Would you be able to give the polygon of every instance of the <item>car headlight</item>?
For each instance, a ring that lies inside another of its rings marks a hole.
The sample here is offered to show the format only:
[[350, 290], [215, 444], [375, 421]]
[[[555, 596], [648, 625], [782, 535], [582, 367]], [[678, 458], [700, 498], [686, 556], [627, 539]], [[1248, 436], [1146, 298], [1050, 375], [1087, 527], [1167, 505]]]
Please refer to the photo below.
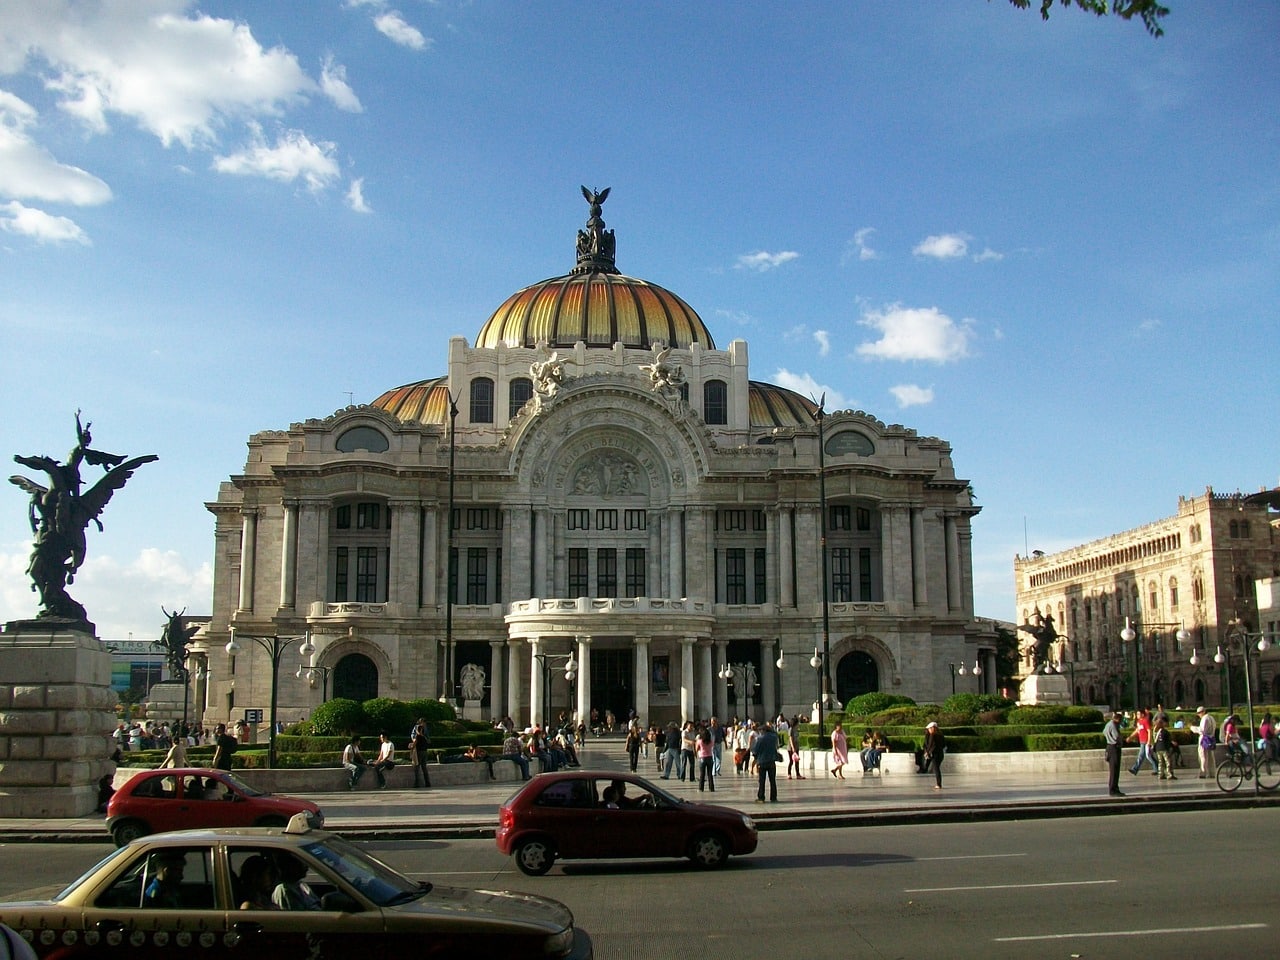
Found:
[[543, 944], [543, 954], [547, 956], [562, 956], [570, 952], [574, 944], [574, 928], [570, 925], [560, 932], [546, 938]]
[[751, 816], [743, 815], [742, 820], [744, 826], [748, 831], [752, 831], [756, 830], [756, 826]]

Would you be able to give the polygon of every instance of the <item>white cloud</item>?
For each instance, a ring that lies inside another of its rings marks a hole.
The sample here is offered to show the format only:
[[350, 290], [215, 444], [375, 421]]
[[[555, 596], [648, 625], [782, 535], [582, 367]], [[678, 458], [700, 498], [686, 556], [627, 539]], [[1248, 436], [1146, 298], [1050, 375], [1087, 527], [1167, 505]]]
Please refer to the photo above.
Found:
[[255, 128], [253, 140], [249, 146], [239, 152], [215, 158], [212, 167], [219, 172], [237, 175], [260, 176], [277, 181], [290, 182], [302, 178], [310, 190], [321, 190], [339, 177], [338, 165], [334, 157], [335, 145], [328, 142], [313, 142], [301, 131], [289, 130], [279, 135], [274, 146], [269, 146], [262, 137], [261, 131]]
[[973, 257], [974, 262], [979, 262], [1000, 261], [1004, 259], [1004, 254], [993, 250], [989, 247], [984, 249], [981, 253], [977, 254]]
[[830, 351], [830, 337], [828, 331], [824, 330], [816, 330], [813, 334], [813, 338], [819, 347], [819, 356], [827, 356]]
[[77, 167], [60, 163], [47, 151], [28, 136], [27, 131], [37, 120], [37, 110], [13, 94], [0, 90], [0, 196], [66, 203], [82, 206], [105, 203], [113, 197], [109, 186], [99, 178]]
[[819, 384], [809, 373], [795, 374], [784, 368], [780, 368], [774, 373], [773, 382], [778, 385], [794, 391], [815, 402], [824, 395], [826, 399], [825, 410], [830, 411], [847, 408], [848, 403], [842, 394], [832, 388]]
[[422, 34], [418, 29], [407, 23], [399, 12], [394, 10], [390, 10], [374, 16], [373, 21], [375, 28], [386, 37], [399, 45], [415, 50], [422, 50], [428, 47], [431, 41]]
[[[185, 0], [151, 0], [139, 3], [54, 5], [38, 0], [5, 0], [19, 9], [8, 14], [6, 62], [41, 59], [49, 66], [46, 87], [60, 96], [59, 107], [97, 132], [106, 132], [110, 114], [129, 118], [170, 146], [175, 140], [187, 147], [216, 143], [219, 129], [229, 120], [282, 113], [285, 107], [313, 93], [318, 87], [300, 67], [295, 56], [281, 47], [263, 49], [246, 24], [196, 13], [188, 14]], [[24, 50], [27, 56], [18, 60], [16, 50]]]
[[[99, 637], [124, 638], [132, 631], [137, 639], [158, 638], [164, 621], [160, 608], [188, 607], [191, 613], [208, 613], [212, 602], [213, 572], [209, 562], [193, 565], [176, 552], [146, 547], [131, 561], [121, 562], [108, 554], [90, 554], [69, 590], [72, 596], [86, 607], [90, 620], [96, 624]], [[30, 580], [26, 573], [29, 545], [10, 544], [0, 555], [0, 605], [7, 619], [33, 618], [38, 610], [38, 596], [30, 590]]]
[[322, 67], [320, 86], [324, 94], [341, 110], [354, 113], [363, 112], [363, 106], [358, 97], [347, 82], [345, 67], [334, 63], [332, 57], [326, 57]]
[[1136, 330], [1136, 335], [1141, 336], [1153, 333], [1161, 326], [1161, 320], [1153, 318], [1149, 318], [1142, 321], [1138, 326]]
[[738, 256], [736, 264], [736, 269], [748, 269], [760, 272], [766, 272], [799, 258], [799, 253], [792, 251], [784, 251], [776, 253], [771, 253], [764, 251], [759, 251], [754, 253]]
[[967, 237], [960, 234], [944, 234], [927, 237], [913, 248], [913, 255], [938, 259], [953, 259], [966, 256], [968, 250]]
[[351, 181], [346, 197], [347, 205], [354, 211], [360, 213], [368, 213], [372, 212], [365, 200], [363, 194], [363, 178], [358, 178]]
[[727, 308], [718, 308], [715, 312], [716, 316], [721, 317], [736, 324], [743, 325], [747, 325], [752, 323], [752, 319], [751, 315], [744, 311], [725, 309]]
[[897, 400], [899, 408], [904, 408], [932, 403], [934, 399], [934, 391], [932, 387], [924, 388], [914, 384], [902, 384], [890, 388], [890, 392]]
[[72, 242], [90, 246], [90, 239], [75, 222], [67, 218], [50, 214], [38, 209], [27, 207], [16, 200], [6, 203], [0, 203], [0, 229], [12, 234], [29, 237], [41, 243], [65, 243]]
[[861, 261], [875, 260], [879, 258], [879, 253], [868, 245], [868, 238], [875, 232], [875, 228], [865, 227], [857, 230], [843, 259], [849, 259], [856, 253], [857, 259]]
[[924, 360], [942, 363], [954, 361], [967, 356], [972, 338], [971, 321], [963, 321], [958, 324], [935, 307], [923, 308], [908, 308], [895, 303], [881, 311], [867, 311], [859, 324], [879, 331], [881, 335], [878, 341], [861, 343], [857, 348], [858, 355], [890, 360]]

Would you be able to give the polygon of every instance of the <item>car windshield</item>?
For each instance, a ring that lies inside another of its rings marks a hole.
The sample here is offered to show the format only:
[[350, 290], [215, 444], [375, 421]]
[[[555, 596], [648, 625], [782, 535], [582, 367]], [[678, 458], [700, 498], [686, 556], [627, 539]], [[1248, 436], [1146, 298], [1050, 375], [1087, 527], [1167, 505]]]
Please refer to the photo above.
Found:
[[52, 898], [55, 901], [60, 901], [66, 897], [84, 881], [113, 860], [122, 856], [128, 851], [130, 847], [126, 846], [115, 850], [99, 862], [87, 870], [79, 877]]
[[304, 845], [302, 849], [351, 884], [364, 896], [379, 906], [387, 906], [408, 901], [423, 895], [430, 890], [430, 885], [420, 884], [403, 876], [388, 866], [362, 852], [341, 838], [329, 837], [324, 840]]
[[221, 778], [248, 797], [254, 797], [267, 795], [264, 791], [258, 790], [248, 785], [233, 775], [228, 773], [224, 773]]

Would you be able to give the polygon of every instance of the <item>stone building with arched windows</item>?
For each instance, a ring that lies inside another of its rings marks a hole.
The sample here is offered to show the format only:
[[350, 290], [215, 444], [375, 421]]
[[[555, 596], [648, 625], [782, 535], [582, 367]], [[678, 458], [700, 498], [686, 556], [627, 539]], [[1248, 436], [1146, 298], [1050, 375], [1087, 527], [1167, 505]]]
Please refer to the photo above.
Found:
[[[967, 481], [956, 477], [948, 443], [859, 411], [822, 412], [809, 398], [750, 377], [747, 343], [737, 339], [721, 350], [692, 306], [661, 286], [620, 274], [596, 194], [589, 220], [578, 234], [576, 267], [514, 293], [481, 326], [472, 344], [459, 335], [449, 342], [447, 373], [392, 388], [372, 401], [250, 437], [247, 462], [207, 506], [216, 518], [215, 593], [198, 696], [208, 722], [236, 718], [270, 700], [270, 658], [251, 643], [232, 661], [222, 649], [232, 627], [243, 636], [311, 636], [311, 682], [296, 676], [292, 654], [283, 658], [277, 686], [282, 719], [305, 714], [325, 697], [446, 697], [486, 718], [510, 715], [521, 723], [596, 710], [658, 722], [697, 716], [809, 712], [820, 687], [810, 658], [822, 641], [825, 603], [834, 699], [880, 690], [938, 702], [952, 692], [951, 665], [982, 663], [970, 689], [994, 685], [994, 636], [973, 617], [970, 522], [978, 512]], [[821, 542], [826, 527], [825, 602]]]

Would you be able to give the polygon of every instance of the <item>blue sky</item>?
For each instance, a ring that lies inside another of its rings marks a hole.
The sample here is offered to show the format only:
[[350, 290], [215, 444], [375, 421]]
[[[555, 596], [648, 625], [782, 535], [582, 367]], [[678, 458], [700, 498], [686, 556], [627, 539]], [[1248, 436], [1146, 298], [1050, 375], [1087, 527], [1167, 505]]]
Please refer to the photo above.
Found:
[[[587, 4], [316, 0], [312, 3], [6, 0], [0, 14], [0, 453], [66, 455], [80, 407], [104, 450], [158, 454], [109, 505], [74, 589], [105, 637], [159, 635], [162, 606], [209, 611], [213, 522], [203, 505], [243, 463], [247, 436], [367, 401], [396, 384], [444, 373], [448, 337], [473, 336], [510, 292], [572, 267], [575, 232], [587, 216], [578, 186], [613, 187], [603, 215], [617, 234], [619, 268], [676, 291], [700, 313], [720, 343], [749, 340], [753, 375], [948, 440], [984, 511], [974, 522], [975, 601], [980, 616], [1012, 618], [1014, 553], [1056, 549], [1173, 514], [1179, 495], [1273, 487], [1280, 479], [1273, 355], [1280, 288], [1280, 79], [1275, 52], [1280, 6], [1174, 1], [1160, 40], [1136, 24], [1057, 8], [1047, 23], [1000, 0], [883, 3]], [[25, 495], [10, 486], [0, 512], [0, 619], [31, 616]]]

